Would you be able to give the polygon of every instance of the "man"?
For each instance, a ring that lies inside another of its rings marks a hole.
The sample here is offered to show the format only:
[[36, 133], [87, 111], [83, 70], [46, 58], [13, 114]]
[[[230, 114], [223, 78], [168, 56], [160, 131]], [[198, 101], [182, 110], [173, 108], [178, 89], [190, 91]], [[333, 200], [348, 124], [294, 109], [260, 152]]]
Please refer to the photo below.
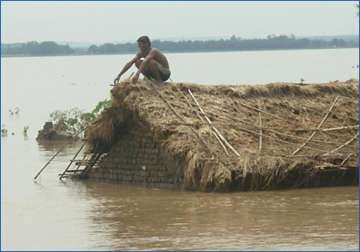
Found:
[[134, 58], [125, 65], [117, 77], [115, 78], [114, 83], [118, 82], [123, 74], [134, 64], [135, 64], [138, 70], [132, 79], [132, 82], [135, 83], [138, 81], [140, 73], [149, 78], [152, 78], [156, 80], [161, 82], [165, 81], [169, 79], [171, 73], [169, 68], [169, 64], [164, 54], [157, 49], [151, 47], [151, 42], [148, 36], [142, 36], [137, 40], [139, 51]]

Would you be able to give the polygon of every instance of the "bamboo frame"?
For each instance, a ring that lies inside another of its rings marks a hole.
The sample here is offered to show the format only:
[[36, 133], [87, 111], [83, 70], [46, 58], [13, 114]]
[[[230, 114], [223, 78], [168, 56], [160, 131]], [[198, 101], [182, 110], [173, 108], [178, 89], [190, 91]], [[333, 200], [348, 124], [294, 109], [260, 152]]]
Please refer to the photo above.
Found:
[[270, 116], [280, 120], [287, 121], [289, 121], [285, 118], [283, 118], [277, 115], [275, 115], [271, 113], [265, 111], [249, 105], [242, 102], [237, 102], [241, 105], [246, 108], [251, 109], [249, 110], [254, 110]]
[[349, 129], [358, 129], [359, 126], [357, 125], [354, 125], [350, 126], [345, 126], [329, 128], [319, 129], [315, 128], [303, 129], [297, 129], [293, 131], [320, 131], [324, 132], [340, 130]]
[[230, 148], [236, 156], [240, 157], [240, 155], [235, 149], [223, 136], [218, 130], [212, 123], [209, 118], [208, 118], [198, 102], [192, 93], [190, 89], [188, 89], [188, 91], [190, 95], [194, 101], [201, 113], [204, 117], [211, 128], [215, 131], [218, 136], [224, 143], [228, 148]]
[[[336, 103], [339, 98], [339, 96], [337, 96], [334, 100], [328, 111], [325, 115], [321, 121], [318, 125], [316, 129], [320, 129], [321, 127], [328, 117], [333, 109]], [[301, 151], [304, 146], [310, 142], [315, 135], [316, 135], [317, 131], [314, 131], [304, 143], [295, 150], [292, 154], [293, 156], [299, 152], [300, 151]]]
[[[177, 112], [172, 106], [162, 95], [157, 89], [154, 85], [152, 80], [148, 79], [149, 81], [149, 83], [153, 90], [157, 93], [160, 98], [169, 108], [180, 121], [187, 123], [185, 119], [180, 115]], [[211, 149], [208, 146], [199, 134], [195, 131], [193, 127], [190, 127], [190, 128], [195, 135], [196, 135], [200, 142], [206, 150], [210, 153], [212, 153]]]
[[[205, 123], [204, 119], [201, 116], [198, 111], [199, 110], [194, 109], [193, 106], [188, 99], [184, 93], [175, 86], [178, 92], [181, 93], [181, 94], [186, 101], [188, 105], [200, 120], [203, 123]], [[212, 130], [211, 131], [211, 133], [215, 136], [216, 140], [217, 140], [227, 156], [229, 155], [229, 154], [228, 150], [227, 150], [225, 145], [223, 144], [221, 140], [216, 133]], [[192, 126], [193, 126], [193, 124], [189, 124]], [[211, 127], [209, 128], [211, 129]]]
[[344, 147], [350, 144], [355, 140], [358, 138], [359, 133], [356, 134], [349, 140], [343, 144], [332, 150], [324, 154], [324, 156], [327, 156], [338, 151]]
[[342, 161], [340, 165], [342, 166], [345, 165], [345, 164], [350, 158], [353, 154], [354, 153], [349, 153], [349, 155]]

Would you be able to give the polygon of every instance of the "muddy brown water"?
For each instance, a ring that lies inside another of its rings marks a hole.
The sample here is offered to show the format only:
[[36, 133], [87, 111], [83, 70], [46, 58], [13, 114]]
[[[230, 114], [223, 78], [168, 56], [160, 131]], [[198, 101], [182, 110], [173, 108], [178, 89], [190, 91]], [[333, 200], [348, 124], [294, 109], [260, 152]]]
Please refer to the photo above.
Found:
[[[62, 143], [50, 143], [38, 144], [35, 140], [37, 131], [52, 111], [77, 106], [85, 110], [91, 110], [98, 100], [108, 97], [109, 88], [108, 84], [120, 66], [128, 58], [122, 56], [18, 58], [2, 59], [2, 123], [9, 129], [9, 136], [1, 138], [1, 248], [8, 250], [71, 250], [146, 249], [175, 249], [296, 250], [356, 250], [358, 246], [358, 187], [337, 187], [263, 192], [213, 193], [188, 192], [90, 181], [58, 181], [57, 176], [65, 167], [79, 147], [79, 143], [67, 143], [65, 149], [44, 172], [36, 184], [31, 180], [41, 167], [58, 149]], [[239, 62], [232, 54], [218, 52], [215, 56], [249, 67], [244, 60], [268, 62], [276, 56], [279, 63], [274, 65], [272, 75], [265, 71], [261, 77], [273, 81], [281, 76], [280, 68], [292, 64], [295, 57], [297, 67], [303, 61], [304, 70], [317, 67], [316, 81], [326, 81], [334, 79], [348, 79], [357, 76], [357, 71], [350, 66], [358, 64], [357, 49], [342, 50], [313, 50], [305, 51], [237, 53]], [[176, 80], [182, 79], [197, 82], [203, 77], [205, 84], [216, 78], [211, 70], [210, 74], [191, 72], [186, 63], [191, 58], [196, 64], [214, 67], [208, 60], [214, 53], [200, 54], [170, 54], [173, 65], [179, 67]], [[236, 77], [241, 82], [260, 82], [265, 80], [255, 78], [260, 69], [253, 66], [253, 77], [248, 73], [244, 73], [244, 78]], [[226, 79], [231, 69], [223, 69], [221, 76], [225, 83], [232, 83], [234, 77]], [[318, 61], [329, 61], [333, 56], [343, 63], [338, 66], [332, 61], [323, 67]], [[287, 78], [297, 79], [296, 70], [291, 68], [286, 74]], [[8, 110], [20, 106], [20, 114], [10, 116]], [[28, 137], [22, 134], [23, 126], [30, 126]], [[316, 58], [315, 62], [305, 60], [305, 55]], [[328, 75], [328, 69], [338, 69]], [[344, 62], [348, 62], [349, 68], [344, 68]]]

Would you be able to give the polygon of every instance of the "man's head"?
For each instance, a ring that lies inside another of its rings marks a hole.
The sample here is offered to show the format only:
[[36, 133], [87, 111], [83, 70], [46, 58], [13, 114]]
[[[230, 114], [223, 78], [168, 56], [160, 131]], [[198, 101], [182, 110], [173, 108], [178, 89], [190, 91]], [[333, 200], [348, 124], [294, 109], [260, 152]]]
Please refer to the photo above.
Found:
[[137, 39], [138, 46], [142, 52], [143, 51], [144, 51], [151, 47], [151, 42], [148, 36], [142, 36]]

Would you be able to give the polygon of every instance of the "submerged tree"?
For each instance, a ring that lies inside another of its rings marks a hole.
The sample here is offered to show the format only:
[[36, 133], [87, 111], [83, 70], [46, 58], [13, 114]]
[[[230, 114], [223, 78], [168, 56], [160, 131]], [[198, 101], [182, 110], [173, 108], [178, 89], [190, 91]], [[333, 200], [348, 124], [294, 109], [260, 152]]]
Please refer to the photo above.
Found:
[[51, 113], [50, 116], [51, 121], [53, 122], [54, 128], [57, 132], [66, 135], [74, 137], [78, 135], [79, 132], [81, 132], [89, 126], [100, 114], [105, 108], [110, 106], [112, 100], [105, 99], [105, 100], [98, 102], [94, 109], [90, 112], [83, 112], [78, 108], [74, 108], [67, 110], [62, 111], [58, 110]]

